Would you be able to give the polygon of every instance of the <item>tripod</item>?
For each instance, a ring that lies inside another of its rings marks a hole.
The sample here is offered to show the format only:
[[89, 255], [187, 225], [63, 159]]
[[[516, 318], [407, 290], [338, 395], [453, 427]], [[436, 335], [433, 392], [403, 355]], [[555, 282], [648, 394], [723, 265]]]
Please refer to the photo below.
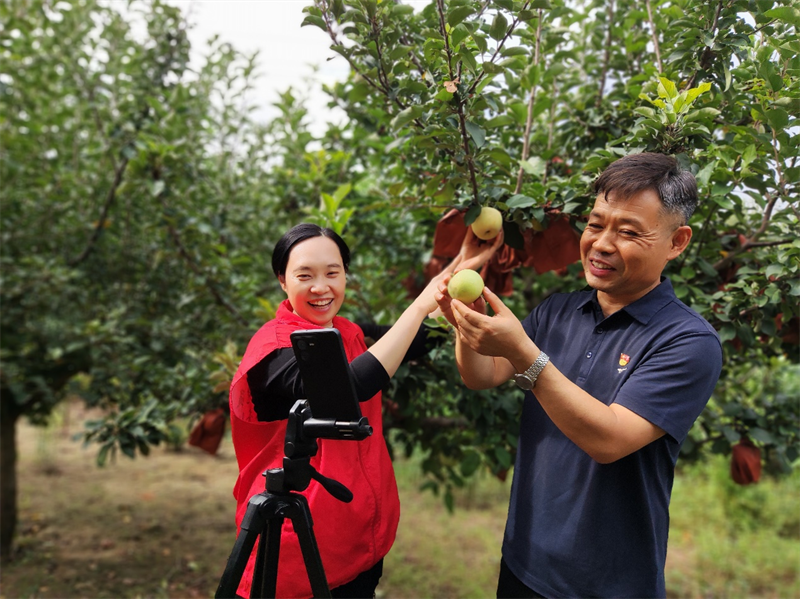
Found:
[[346, 486], [319, 473], [310, 463], [310, 458], [316, 454], [318, 447], [316, 438], [351, 440], [361, 440], [373, 434], [366, 416], [355, 422], [313, 419], [307, 400], [298, 400], [290, 411], [285, 438], [283, 467], [268, 470], [264, 473], [266, 492], [251, 497], [239, 533], [219, 584], [215, 598], [234, 598], [256, 540], [259, 540], [251, 589], [251, 598], [276, 596], [277, 577], [282, 525], [286, 517], [291, 520], [298, 539], [314, 597], [331, 597], [315, 536], [309, 505], [305, 497], [297, 492], [305, 490], [313, 479], [320, 483], [327, 492], [343, 502], [350, 502], [354, 497]]

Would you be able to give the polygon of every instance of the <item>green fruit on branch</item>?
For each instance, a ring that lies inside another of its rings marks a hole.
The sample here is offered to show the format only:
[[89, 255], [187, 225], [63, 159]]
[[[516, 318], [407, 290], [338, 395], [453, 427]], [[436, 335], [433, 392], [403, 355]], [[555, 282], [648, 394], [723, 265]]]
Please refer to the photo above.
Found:
[[450, 297], [468, 304], [473, 302], [482, 294], [484, 287], [484, 282], [479, 273], [473, 270], [465, 269], [454, 274], [451, 278], [447, 287]]
[[482, 207], [479, 215], [471, 225], [473, 232], [479, 239], [484, 240], [494, 239], [502, 229], [503, 225], [503, 217], [501, 212], [495, 208], [491, 207]]

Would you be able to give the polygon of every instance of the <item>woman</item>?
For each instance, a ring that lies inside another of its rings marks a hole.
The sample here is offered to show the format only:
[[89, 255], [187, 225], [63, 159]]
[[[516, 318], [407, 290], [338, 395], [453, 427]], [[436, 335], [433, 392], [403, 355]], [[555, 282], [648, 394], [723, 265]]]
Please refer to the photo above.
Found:
[[[296, 399], [304, 397], [302, 381], [289, 337], [294, 330], [334, 327], [340, 331], [363, 413], [374, 429], [373, 435], [362, 441], [319, 440], [317, 453], [310, 462], [320, 473], [338, 480], [353, 492], [354, 500], [346, 504], [332, 497], [319, 484], [313, 483], [302, 493], [308, 500], [314, 522], [314, 531], [332, 597], [372, 597], [381, 575], [383, 559], [393, 544], [399, 518], [399, 500], [393, 470], [383, 436], [380, 391], [394, 374], [413, 344], [416, 353], [425, 352], [426, 329], [421, 323], [438, 307], [434, 298], [439, 282], [456, 268], [479, 268], [498, 248], [502, 239], [483, 245], [469, 232], [459, 254], [416, 298], [391, 328], [370, 326], [369, 335], [380, 338], [367, 350], [362, 328], [337, 314], [344, 300], [350, 253], [344, 241], [333, 230], [306, 223], [294, 227], [277, 242], [272, 258], [272, 268], [288, 298], [281, 303], [274, 319], [266, 323], [252, 338], [232, 383], [230, 397], [232, 436], [240, 472], [234, 491], [237, 502], [237, 528], [241, 523], [251, 497], [264, 491], [264, 470], [281, 466], [288, 413]], [[311, 590], [296, 535], [288, 518], [282, 530], [277, 586], [277, 597], [310, 597]], [[254, 550], [237, 592], [241, 597], [249, 597], [255, 557]]]

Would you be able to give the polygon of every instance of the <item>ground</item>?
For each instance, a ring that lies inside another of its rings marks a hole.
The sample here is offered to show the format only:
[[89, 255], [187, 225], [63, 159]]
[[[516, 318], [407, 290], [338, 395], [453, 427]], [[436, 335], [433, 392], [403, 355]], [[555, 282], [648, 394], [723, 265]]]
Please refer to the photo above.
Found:
[[[224, 439], [216, 457], [190, 446], [178, 451], [156, 448], [149, 457], [120, 458], [101, 469], [96, 466], [96, 447], [85, 448], [75, 437], [86, 418], [92, 418], [79, 403], [70, 403], [68, 409], [60, 409], [54, 422], [45, 429], [19, 424], [19, 519], [16, 547], [12, 562], [3, 568], [0, 598], [33, 597], [49, 598], [84, 597], [213, 597], [235, 539], [233, 486], [238, 470], [229, 436]], [[506, 506], [507, 487], [498, 482], [497, 500], [487, 507], [485, 496], [471, 497], [468, 492], [461, 499], [463, 509], [451, 517], [440, 499], [418, 491], [414, 466], [398, 463], [398, 475], [409, 483], [401, 491], [403, 514], [395, 548], [387, 559], [379, 595], [383, 597], [438, 597], [487, 596], [493, 592]], [[443, 556], [450, 562], [446, 574], [439, 573], [433, 562]]]
[[[19, 425], [19, 521], [16, 550], [0, 574], [0, 599], [35, 598], [180, 598], [213, 597], [235, 540], [233, 485], [238, 472], [229, 436], [224, 439], [216, 457], [190, 446], [178, 451], [157, 447], [149, 457], [121, 458], [101, 469], [96, 466], [96, 447], [85, 447], [75, 439], [85, 419], [94, 417], [75, 402], [60, 406], [48, 428], [35, 428], [24, 422]], [[705, 599], [712, 597], [757, 597], [765, 599], [800, 597], [800, 554], [797, 499], [800, 488], [800, 476], [765, 480], [745, 488], [730, 482], [727, 461], [719, 459], [691, 468], [676, 477], [671, 512], [670, 544], [666, 567], [668, 598]], [[377, 599], [470, 599], [494, 596], [510, 485], [486, 474], [477, 477], [456, 494], [454, 514], [447, 511], [441, 498], [419, 490], [422, 481], [418, 461], [399, 459], [395, 462], [402, 512], [397, 539], [386, 561]]]

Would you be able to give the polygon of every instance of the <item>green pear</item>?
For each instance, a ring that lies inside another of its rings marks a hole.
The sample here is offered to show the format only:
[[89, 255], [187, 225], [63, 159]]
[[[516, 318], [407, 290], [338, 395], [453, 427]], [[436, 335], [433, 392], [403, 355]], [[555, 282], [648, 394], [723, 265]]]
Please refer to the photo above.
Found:
[[473, 302], [482, 294], [484, 287], [484, 282], [479, 273], [470, 269], [464, 269], [454, 274], [449, 281], [447, 288], [450, 297], [468, 304]]
[[484, 240], [494, 239], [499, 233], [503, 226], [503, 216], [501, 212], [495, 208], [491, 207], [482, 207], [479, 215], [471, 225], [473, 232], [479, 239]]

